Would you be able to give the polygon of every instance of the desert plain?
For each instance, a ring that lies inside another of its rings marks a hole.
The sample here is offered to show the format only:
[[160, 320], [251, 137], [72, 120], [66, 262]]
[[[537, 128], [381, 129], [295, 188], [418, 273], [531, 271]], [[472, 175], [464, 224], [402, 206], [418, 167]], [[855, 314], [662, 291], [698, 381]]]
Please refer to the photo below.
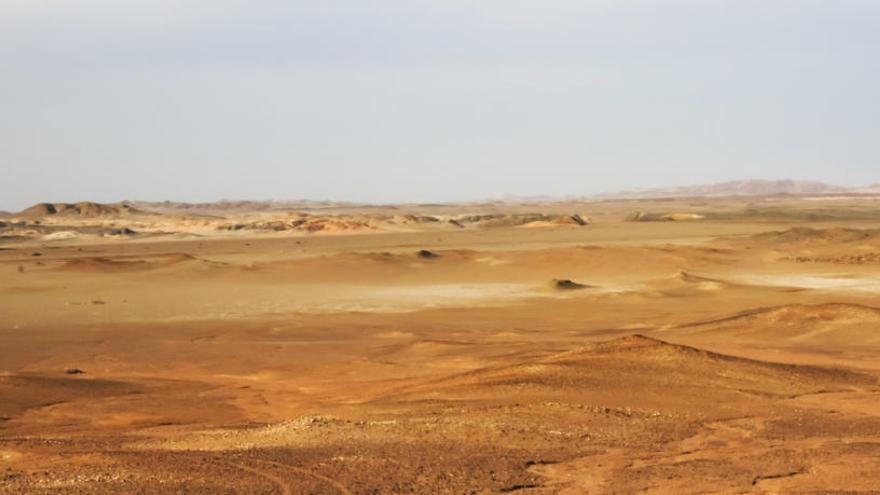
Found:
[[364, 494], [379, 493], [880, 493], [880, 198], [870, 194], [374, 206], [324, 203], [281, 205], [253, 203], [45, 204], [0, 217], [0, 494], [134, 493]]

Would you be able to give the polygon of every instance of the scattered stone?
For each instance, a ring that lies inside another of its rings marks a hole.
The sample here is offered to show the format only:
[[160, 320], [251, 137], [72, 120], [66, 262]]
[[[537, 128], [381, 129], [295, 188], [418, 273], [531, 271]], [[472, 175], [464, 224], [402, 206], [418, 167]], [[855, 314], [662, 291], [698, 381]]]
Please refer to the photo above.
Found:
[[85, 371], [81, 369], [77, 368], [69, 368], [71, 369], [66, 369], [65, 372], [66, 374], [71, 375], [85, 374]]

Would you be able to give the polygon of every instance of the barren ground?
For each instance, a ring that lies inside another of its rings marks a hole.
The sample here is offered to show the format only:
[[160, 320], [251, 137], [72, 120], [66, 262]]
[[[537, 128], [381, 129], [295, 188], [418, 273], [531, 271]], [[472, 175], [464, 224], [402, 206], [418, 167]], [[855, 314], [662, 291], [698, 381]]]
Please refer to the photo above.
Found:
[[[880, 201], [873, 198], [769, 198], [526, 205], [408, 206], [389, 211], [310, 212], [310, 216], [234, 212], [202, 217], [172, 214], [42, 218], [8, 226], [0, 249], [0, 493], [758, 493], [880, 493], [880, 230]], [[623, 221], [636, 209], [676, 218], [656, 221]], [[540, 212], [545, 217], [462, 218], [476, 212], [508, 215]]]

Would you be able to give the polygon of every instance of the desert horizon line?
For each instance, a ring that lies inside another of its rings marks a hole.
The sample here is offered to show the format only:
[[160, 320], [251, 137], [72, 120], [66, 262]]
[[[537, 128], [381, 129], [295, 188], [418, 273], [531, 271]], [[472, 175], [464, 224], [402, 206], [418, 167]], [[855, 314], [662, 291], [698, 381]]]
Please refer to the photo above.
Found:
[[845, 186], [817, 180], [789, 179], [747, 179], [668, 186], [646, 186], [628, 189], [579, 194], [563, 194], [541, 193], [529, 194], [505, 193], [455, 200], [366, 200], [308, 197], [292, 198], [272, 197], [266, 198], [244, 197], [222, 197], [212, 200], [162, 199], [128, 198], [109, 201], [102, 201], [85, 198], [64, 201], [46, 200], [16, 205], [9, 212], [19, 211], [40, 204], [66, 204], [87, 203], [110, 204], [175, 204], [208, 205], [232, 203], [327, 204], [358, 206], [433, 205], [440, 205], [558, 201], [596, 201], [616, 199], [658, 199], [666, 197], [696, 197], [745, 196], [856, 194], [880, 194], [880, 182], [859, 186]]

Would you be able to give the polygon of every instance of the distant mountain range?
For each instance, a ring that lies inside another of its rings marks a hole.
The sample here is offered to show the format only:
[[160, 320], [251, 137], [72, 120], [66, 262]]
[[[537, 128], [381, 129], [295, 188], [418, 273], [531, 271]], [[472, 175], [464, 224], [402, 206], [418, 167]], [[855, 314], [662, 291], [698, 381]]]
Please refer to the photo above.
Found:
[[[783, 180], [743, 180], [699, 185], [639, 189], [586, 196], [515, 196], [509, 195], [489, 200], [474, 202], [435, 204], [410, 204], [410, 206], [440, 206], [456, 204], [490, 205], [494, 203], [532, 203], [598, 200], [719, 197], [732, 196], [781, 196], [880, 195], [880, 182], [864, 187], [844, 187], [813, 181]], [[170, 201], [127, 201], [111, 204], [100, 204], [91, 202], [69, 203], [40, 203], [18, 213], [0, 212], [1, 217], [41, 218], [54, 215], [92, 217], [153, 213], [170, 213], [174, 212], [201, 215], [217, 212], [239, 212], [301, 210], [330, 210], [350, 208], [378, 208], [403, 206], [399, 204], [381, 204], [318, 200], [221, 200], [213, 202], [194, 203]]]
[[790, 195], [800, 195], [807, 196], [811, 195], [860, 194], [880, 194], [880, 183], [862, 188], [850, 188], [832, 185], [820, 182], [789, 180], [742, 180], [709, 184], [663, 188], [654, 188], [640, 189], [595, 195], [594, 198], [603, 199], [639, 199], [689, 197], [755, 196]]
[[224, 199], [212, 202], [204, 202], [196, 203], [172, 201], [160, 201], [156, 202], [146, 201], [124, 201], [123, 203], [139, 209], [160, 212], [183, 212], [202, 213], [218, 211], [268, 211], [298, 209], [306, 209], [329, 208], [344, 206], [361, 206], [355, 203], [317, 200], [228, 200]]

